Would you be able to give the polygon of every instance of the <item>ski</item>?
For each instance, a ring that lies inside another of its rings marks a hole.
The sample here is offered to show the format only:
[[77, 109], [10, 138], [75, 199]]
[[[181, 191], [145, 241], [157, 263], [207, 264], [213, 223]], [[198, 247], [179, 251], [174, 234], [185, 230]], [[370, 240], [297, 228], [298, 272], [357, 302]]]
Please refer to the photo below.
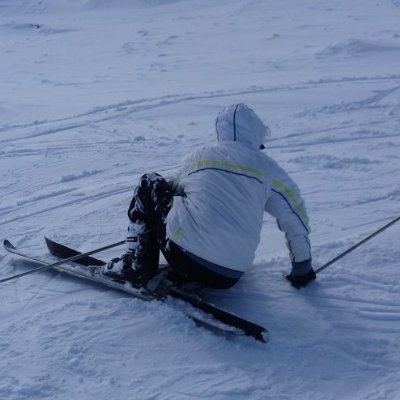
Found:
[[[257, 340], [264, 342], [266, 342], [267, 332], [266, 328], [247, 320], [207, 302], [200, 297], [187, 292], [171, 284], [167, 289], [167, 294], [174, 298], [182, 300], [196, 308], [206, 313], [211, 315], [217, 320], [228, 326], [238, 329], [245, 334], [253, 337]], [[51, 254], [60, 258], [68, 258], [79, 254], [79, 251], [68, 247], [62, 244], [56, 242], [46, 237], [46, 244]], [[98, 265], [105, 265], [104, 261], [90, 257], [83, 257], [74, 262], [89, 266], [93, 264]]]
[[[207, 318], [203, 315], [185, 310], [183, 312], [197, 324], [209, 330], [222, 334], [228, 335], [232, 334], [241, 335], [245, 334], [263, 342], [267, 342], [267, 330], [263, 327], [235, 315], [205, 301], [201, 297], [177, 287], [170, 283], [166, 285], [162, 284], [157, 290], [151, 291], [144, 288], [139, 289], [134, 287], [128, 282], [112, 279], [101, 274], [99, 266], [104, 265], [104, 261], [89, 256], [87, 256], [66, 264], [57, 265], [55, 269], [72, 276], [85, 279], [106, 286], [115, 290], [122, 291], [142, 300], [157, 300], [166, 301], [168, 297], [182, 300], [196, 309], [200, 310], [212, 317]], [[59, 258], [63, 259], [81, 254], [77, 251], [47, 238], [46, 243], [51, 254]], [[29, 255], [13, 246], [7, 239], [3, 244], [4, 248], [9, 252], [39, 264], [44, 265], [48, 265], [50, 261]]]
[[[107, 278], [100, 274], [100, 271], [97, 266], [88, 266], [85, 268], [77, 266], [70, 264], [65, 264], [57, 265], [54, 269], [72, 276], [89, 280], [109, 287], [118, 290], [125, 292], [143, 300], [151, 300], [155, 297], [148, 292], [139, 290], [128, 283]], [[15, 247], [10, 241], [4, 239], [3, 245], [4, 249], [11, 253], [28, 260], [41, 265], [48, 265], [52, 261], [29, 255]]]

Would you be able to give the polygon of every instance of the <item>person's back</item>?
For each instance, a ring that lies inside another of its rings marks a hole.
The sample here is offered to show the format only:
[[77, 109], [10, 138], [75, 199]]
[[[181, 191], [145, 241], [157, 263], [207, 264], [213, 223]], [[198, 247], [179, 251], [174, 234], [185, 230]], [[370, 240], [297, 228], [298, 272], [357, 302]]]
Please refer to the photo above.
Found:
[[276, 218], [278, 226], [285, 234], [293, 269], [287, 277], [294, 287], [306, 286], [315, 276], [311, 263], [311, 248], [309, 240], [308, 218], [298, 187], [278, 164], [262, 152], [268, 129], [250, 108], [243, 104], [236, 104], [222, 111], [216, 121], [217, 144], [203, 147], [188, 156], [172, 187], [159, 174], [144, 174], [140, 180], [128, 211], [131, 222], [127, 239], [128, 251], [125, 256], [108, 264], [104, 272], [114, 276], [122, 274], [143, 285], [158, 270], [158, 254], [160, 248], [174, 272], [182, 279], [199, 282], [205, 286], [227, 288], [236, 283], [254, 259], [256, 249], [259, 243], [264, 210]]
[[227, 110], [219, 116], [216, 126], [219, 133], [218, 144], [206, 146], [190, 155], [185, 161], [179, 177], [179, 185], [183, 191], [183, 196], [175, 197], [173, 206], [167, 218], [167, 235], [174, 242], [191, 253], [218, 265], [242, 272], [252, 263], [259, 240], [265, 205], [271, 191], [271, 178], [268, 173], [266, 156], [258, 149], [265, 140], [265, 128], [256, 117], [249, 118], [250, 109], [240, 104]]

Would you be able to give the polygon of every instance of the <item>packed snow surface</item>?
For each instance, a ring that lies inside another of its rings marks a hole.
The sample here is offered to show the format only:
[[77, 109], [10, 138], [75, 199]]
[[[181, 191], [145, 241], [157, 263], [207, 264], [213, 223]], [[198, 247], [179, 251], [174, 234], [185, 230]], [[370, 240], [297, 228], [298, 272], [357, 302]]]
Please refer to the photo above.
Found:
[[[215, 140], [214, 119], [221, 109], [235, 102], [245, 102], [265, 120], [272, 132], [266, 151], [286, 169], [301, 188], [311, 220], [314, 266], [319, 267], [400, 214], [400, 0], [216, 0], [0, 0], [0, 235], [35, 255], [49, 258], [43, 239], [44, 235], [85, 251], [124, 239], [127, 223], [126, 211], [135, 184], [143, 172], [174, 173], [187, 153]], [[316, 282], [299, 292], [287, 284], [283, 275], [291, 269], [283, 236], [266, 214], [260, 245], [253, 265], [238, 285], [228, 291], [207, 291], [207, 300], [268, 327], [271, 341], [266, 345], [247, 338], [222, 338], [200, 328], [171, 306], [131, 299], [125, 295], [49, 271], [0, 284], [0, 399], [147, 399], [400, 400], [400, 222], [319, 274]], [[27, 270], [20, 260], [0, 250], [1, 278]], [[105, 260], [121, 253], [122, 248], [101, 255]]]

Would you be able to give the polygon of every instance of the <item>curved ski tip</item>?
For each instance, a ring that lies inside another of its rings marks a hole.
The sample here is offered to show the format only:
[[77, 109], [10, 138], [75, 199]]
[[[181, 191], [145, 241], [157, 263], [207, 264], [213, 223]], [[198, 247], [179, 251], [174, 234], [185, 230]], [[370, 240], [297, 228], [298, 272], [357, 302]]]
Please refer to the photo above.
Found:
[[3, 242], [3, 247], [7, 249], [11, 249], [14, 250], [16, 249], [9, 240], [5, 239]]

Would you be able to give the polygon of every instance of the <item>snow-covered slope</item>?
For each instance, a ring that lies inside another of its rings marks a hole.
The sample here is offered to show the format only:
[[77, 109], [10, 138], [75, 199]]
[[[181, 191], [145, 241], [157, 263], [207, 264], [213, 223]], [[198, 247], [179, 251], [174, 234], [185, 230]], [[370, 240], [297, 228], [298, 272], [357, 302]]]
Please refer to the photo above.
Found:
[[[139, 175], [153, 170], [167, 175], [175, 170], [186, 153], [214, 139], [214, 118], [221, 108], [235, 102], [247, 102], [273, 130], [267, 151], [280, 162], [300, 185], [311, 217], [314, 264], [318, 267], [399, 214], [400, 132], [400, 2], [396, 0], [313, 1], [209, 0], [0, 0], [0, 234], [39, 256], [45, 256], [44, 234], [84, 250], [123, 239], [126, 227], [126, 208]], [[400, 226], [394, 226], [319, 275], [317, 282], [301, 292], [290, 288], [283, 276], [290, 268], [283, 237], [267, 215], [255, 264], [237, 286], [225, 292], [209, 291], [208, 299], [270, 328], [271, 342], [265, 346], [249, 339], [227, 340], [200, 329], [165, 305], [146, 303], [48, 271], [3, 284], [0, 289], [0, 399], [8, 399], [218, 399], [308, 399], [395, 400], [400, 398], [400, 260], [399, 240]], [[0, 251], [1, 277], [23, 270], [16, 259]]]

